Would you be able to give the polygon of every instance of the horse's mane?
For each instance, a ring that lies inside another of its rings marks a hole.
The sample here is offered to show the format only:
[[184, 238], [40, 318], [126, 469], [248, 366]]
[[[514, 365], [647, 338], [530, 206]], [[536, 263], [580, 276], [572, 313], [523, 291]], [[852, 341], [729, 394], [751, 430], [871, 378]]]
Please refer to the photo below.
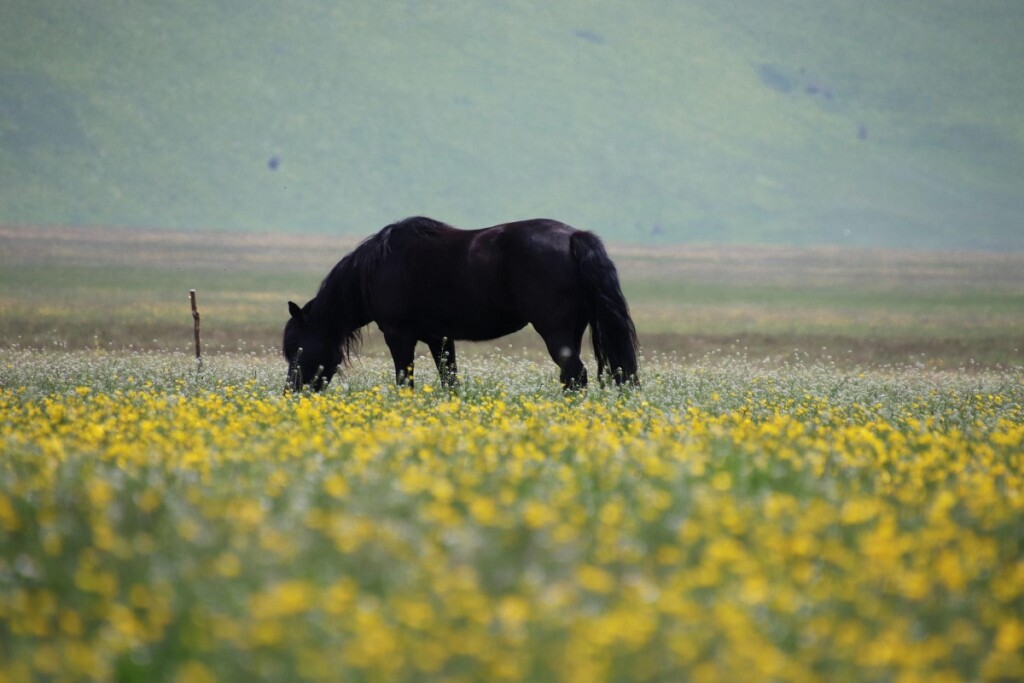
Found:
[[340, 335], [340, 347], [343, 363], [347, 364], [351, 353], [358, 350], [362, 342], [361, 328], [373, 315], [375, 295], [373, 284], [377, 270], [390, 252], [392, 235], [397, 231], [423, 236], [431, 236], [452, 228], [448, 225], [427, 217], [415, 216], [393, 223], [365, 239], [352, 251], [341, 259], [322, 281], [318, 293], [314, 299], [311, 312], [313, 319], [322, 326]]

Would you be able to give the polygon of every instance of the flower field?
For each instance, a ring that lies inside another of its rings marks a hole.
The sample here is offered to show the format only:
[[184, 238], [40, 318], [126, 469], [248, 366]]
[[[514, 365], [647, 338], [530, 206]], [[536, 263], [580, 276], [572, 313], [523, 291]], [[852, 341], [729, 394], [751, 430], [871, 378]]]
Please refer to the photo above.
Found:
[[442, 392], [424, 371], [415, 391], [393, 389], [386, 361], [369, 358], [323, 395], [282, 395], [283, 362], [261, 356], [212, 358], [200, 374], [184, 354], [51, 353], [0, 351], [0, 681], [800, 681], [900, 681], [1019, 680], [1024, 674], [1024, 378], [1021, 370], [937, 373], [899, 367], [854, 371], [797, 362], [767, 365], [727, 357], [684, 366], [662, 357], [644, 363], [642, 389], [623, 392], [595, 387], [580, 395], [563, 396], [549, 365], [498, 357], [465, 361], [461, 389]]

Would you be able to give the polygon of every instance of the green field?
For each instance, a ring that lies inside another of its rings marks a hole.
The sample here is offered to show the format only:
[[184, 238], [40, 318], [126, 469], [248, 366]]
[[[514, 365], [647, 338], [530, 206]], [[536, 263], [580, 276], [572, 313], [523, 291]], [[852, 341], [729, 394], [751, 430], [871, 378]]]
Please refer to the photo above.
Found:
[[[996, 253], [763, 247], [680, 247], [653, 249], [617, 247], [610, 245], [638, 328], [644, 355], [671, 354], [680, 362], [692, 363], [709, 355], [741, 356], [782, 362], [796, 356], [845, 365], [909, 364], [935, 368], [1021, 365], [1024, 322], [1024, 255]], [[197, 289], [206, 352], [277, 352], [289, 298], [301, 302], [313, 296], [321, 278], [356, 243], [348, 238], [88, 229], [0, 228], [0, 345], [42, 349], [187, 350], [192, 346], [192, 323], [187, 291]], [[543, 356], [538, 337], [530, 329], [494, 343], [463, 344], [459, 352], [487, 354], [499, 346], [511, 355]], [[366, 355], [382, 354], [382, 344], [371, 329], [365, 348]]]
[[0, 11], [0, 224], [87, 225], [361, 235], [408, 215], [425, 214], [466, 228], [543, 215], [588, 227], [616, 242], [655, 245], [691, 242], [1023, 249], [1024, 110], [1024, 5], [1000, 0], [955, 3], [930, 0], [767, 3], [749, 0], [701, 3], [652, 0], [628, 5], [586, 0], [486, 4], [457, 0], [435, 3], [226, 2], [199, 5], [185, 0], [145, 3], [6, 0]]

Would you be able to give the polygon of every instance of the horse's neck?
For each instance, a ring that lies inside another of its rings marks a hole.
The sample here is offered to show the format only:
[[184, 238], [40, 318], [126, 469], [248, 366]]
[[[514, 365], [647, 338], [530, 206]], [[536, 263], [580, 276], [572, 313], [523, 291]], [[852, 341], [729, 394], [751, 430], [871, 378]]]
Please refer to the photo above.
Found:
[[332, 291], [328, 290], [321, 291], [314, 300], [314, 312], [319, 328], [331, 337], [332, 341], [341, 339], [350, 335], [355, 331], [369, 323], [371, 319], [365, 313], [361, 295], [357, 284], [351, 287], [335, 286]]

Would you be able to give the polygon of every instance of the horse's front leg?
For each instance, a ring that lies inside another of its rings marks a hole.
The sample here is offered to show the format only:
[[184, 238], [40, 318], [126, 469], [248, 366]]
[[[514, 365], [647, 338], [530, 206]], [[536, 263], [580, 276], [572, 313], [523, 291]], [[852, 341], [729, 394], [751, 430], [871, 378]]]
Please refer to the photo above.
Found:
[[456, 356], [454, 340], [445, 337], [428, 340], [428, 345], [438, 371], [441, 387], [450, 389], [458, 387]]
[[384, 332], [384, 338], [392, 357], [395, 369], [396, 385], [414, 387], [414, 356], [416, 341], [416, 337], [398, 332]]

